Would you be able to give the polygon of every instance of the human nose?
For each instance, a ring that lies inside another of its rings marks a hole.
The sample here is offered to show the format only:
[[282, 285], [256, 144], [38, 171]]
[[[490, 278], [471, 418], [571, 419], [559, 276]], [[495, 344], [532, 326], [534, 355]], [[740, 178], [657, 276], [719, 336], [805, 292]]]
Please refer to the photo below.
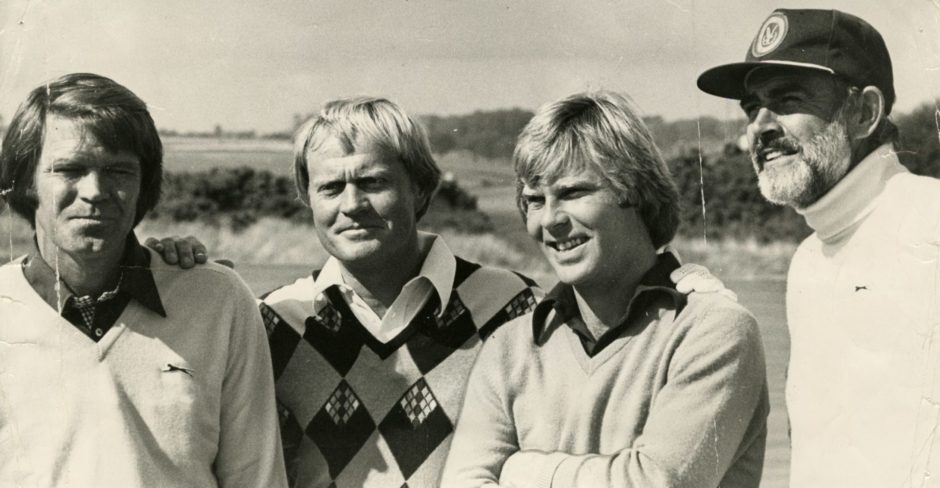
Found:
[[354, 214], [360, 212], [368, 206], [368, 202], [364, 193], [354, 185], [346, 185], [341, 198], [340, 207], [341, 212], [348, 214]]
[[84, 174], [81, 178], [78, 183], [79, 196], [86, 201], [99, 201], [106, 198], [107, 192], [104, 181], [98, 171], [91, 170]]
[[747, 131], [748, 137], [752, 144], [761, 139], [769, 140], [775, 138], [780, 134], [781, 130], [776, 113], [766, 107], [760, 107], [757, 111], [753, 118], [749, 123], [747, 127]]
[[550, 231], [556, 230], [568, 222], [568, 217], [567, 213], [559, 201], [547, 198], [544, 204], [540, 217], [540, 224], [543, 229]]

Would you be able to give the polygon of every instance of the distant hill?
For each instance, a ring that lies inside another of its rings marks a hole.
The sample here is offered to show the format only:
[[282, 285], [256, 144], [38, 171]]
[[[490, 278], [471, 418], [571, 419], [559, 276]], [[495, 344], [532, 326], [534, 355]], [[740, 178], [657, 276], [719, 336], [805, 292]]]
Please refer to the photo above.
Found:
[[[505, 110], [477, 111], [470, 114], [449, 116], [427, 115], [420, 118], [427, 129], [430, 141], [435, 153], [442, 154], [457, 150], [467, 151], [485, 157], [495, 159], [507, 159], [511, 157], [516, 138], [534, 114], [530, 111], [514, 108]], [[710, 117], [673, 121], [666, 121], [659, 115], [644, 118], [665, 157], [670, 158], [696, 153], [700, 150], [706, 154], [720, 153], [727, 143], [736, 141], [744, 131], [745, 119], [723, 121]]]
[[490, 111], [477, 111], [470, 114], [449, 116], [429, 115], [420, 117], [427, 130], [430, 142], [435, 153], [442, 154], [457, 150], [465, 150], [484, 157], [494, 159], [511, 157], [518, 135], [534, 114], [523, 109], [513, 108], [513, 109]]
[[727, 144], [736, 142], [745, 131], [746, 119], [727, 120], [723, 121], [712, 117], [703, 117], [696, 119], [687, 119], [672, 121], [666, 121], [660, 116], [650, 116], [643, 119], [653, 134], [655, 141], [667, 159], [694, 154], [701, 152], [705, 154], [716, 154], [724, 151]]

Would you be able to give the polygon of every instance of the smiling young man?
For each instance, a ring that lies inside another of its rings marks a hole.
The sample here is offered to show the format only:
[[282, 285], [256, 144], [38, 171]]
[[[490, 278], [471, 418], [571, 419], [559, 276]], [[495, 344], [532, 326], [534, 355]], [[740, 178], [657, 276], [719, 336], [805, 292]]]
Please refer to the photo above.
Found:
[[443, 477], [443, 487], [511, 486], [516, 487], [757, 487], [760, 481], [769, 406], [760, 333], [752, 316], [736, 303], [717, 293], [678, 293], [668, 276], [679, 266], [674, 256], [655, 252], [671, 240], [678, 225], [678, 194], [650, 134], [626, 98], [611, 92], [577, 94], [541, 108], [521, 134], [514, 154], [519, 204], [527, 228], [561, 280], [534, 311], [497, 329], [483, 347], [469, 379], [463, 410]]
[[792, 260], [787, 283], [787, 315], [791, 344], [787, 386], [787, 402], [792, 441], [790, 482], [792, 487], [834, 487], [934, 486], [940, 467], [940, 450], [935, 445], [940, 378], [940, 354], [935, 343], [940, 305], [940, 181], [910, 174], [899, 162], [893, 145], [898, 131], [888, 118], [895, 98], [891, 60], [881, 35], [864, 20], [837, 10], [776, 10], [761, 25], [744, 62], [714, 67], [701, 75], [697, 83], [704, 92], [739, 100], [748, 117], [747, 135], [761, 192], [771, 202], [795, 208], [815, 232], [800, 245]]
[[33, 90], [12, 119], [0, 155], [0, 186], [11, 209], [32, 224], [35, 244], [28, 255], [0, 268], [0, 480], [0, 486], [243, 487], [261, 488], [285, 486], [270, 365], [263, 324], [248, 289], [232, 271], [215, 265], [183, 273], [160, 262], [139, 245], [132, 229], [159, 200], [163, 148], [145, 104], [125, 87], [95, 74], [69, 74]]

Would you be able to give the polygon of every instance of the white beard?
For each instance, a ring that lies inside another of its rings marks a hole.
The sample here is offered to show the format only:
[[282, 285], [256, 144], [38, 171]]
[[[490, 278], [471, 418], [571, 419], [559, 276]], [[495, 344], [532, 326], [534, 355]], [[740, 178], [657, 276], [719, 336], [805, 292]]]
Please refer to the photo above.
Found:
[[839, 114], [823, 131], [801, 146], [802, 158], [780, 167], [766, 166], [758, 172], [758, 182], [761, 193], [769, 202], [781, 205], [786, 205], [799, 209], [812, 205], [848, 173], [851, 156], [851, 149], [847, 132], [843, 117]]

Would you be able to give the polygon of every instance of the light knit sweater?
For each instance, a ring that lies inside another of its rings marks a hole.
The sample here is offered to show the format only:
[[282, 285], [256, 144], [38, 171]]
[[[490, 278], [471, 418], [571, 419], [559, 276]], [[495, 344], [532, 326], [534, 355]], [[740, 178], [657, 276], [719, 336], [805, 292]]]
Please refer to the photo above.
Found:
[[846, 486], [867, 488], [940, 486], [940, 441], [937, 437], [940, 420], [940, 238], [940, 180], [912, 175], [901, 166], [888, 144], [874, 151], [819, 201], [802, 213], [816, 232], [801, 244], [791, 263], [787, 291], [787, 313], [791, 339], [791, 350], [787, 389], [787, 402], [792, 432], [791, 486], [798, 488]]
[[185, 271], [164, 264], [158, 256], [151, 256], [151, 268], [167, 317], [163, 318], [132, 299], [114, 325], [96, 344], [49, 306], [29, 285], [18, 262], [0, 267], [0, 486], [21, 488], [54, 487], [160, 487], [242, 487], [263, 488], [286, 486], [275, 409], [273, 379], [266, 336], [253, 296], [232, 270], [212, 264]]
[[769, 410], [762, 343], [756, 322], [744, 308], [717, 294], [692, 293], [678, 318], [667, 297], [660, 296], [648, 309], [645, 318], [591, 358], [587, 355], [573, 329], [549, 317], [543, 342], [535, 342], [531, 313], [498, 329], [483, 347], [471, 374], [461, 416], [441, 483], [445, 488], [499, 485], [525, 487], [691, 487], [756, 488], [760, 479], [766, 435], [766, 417]]

